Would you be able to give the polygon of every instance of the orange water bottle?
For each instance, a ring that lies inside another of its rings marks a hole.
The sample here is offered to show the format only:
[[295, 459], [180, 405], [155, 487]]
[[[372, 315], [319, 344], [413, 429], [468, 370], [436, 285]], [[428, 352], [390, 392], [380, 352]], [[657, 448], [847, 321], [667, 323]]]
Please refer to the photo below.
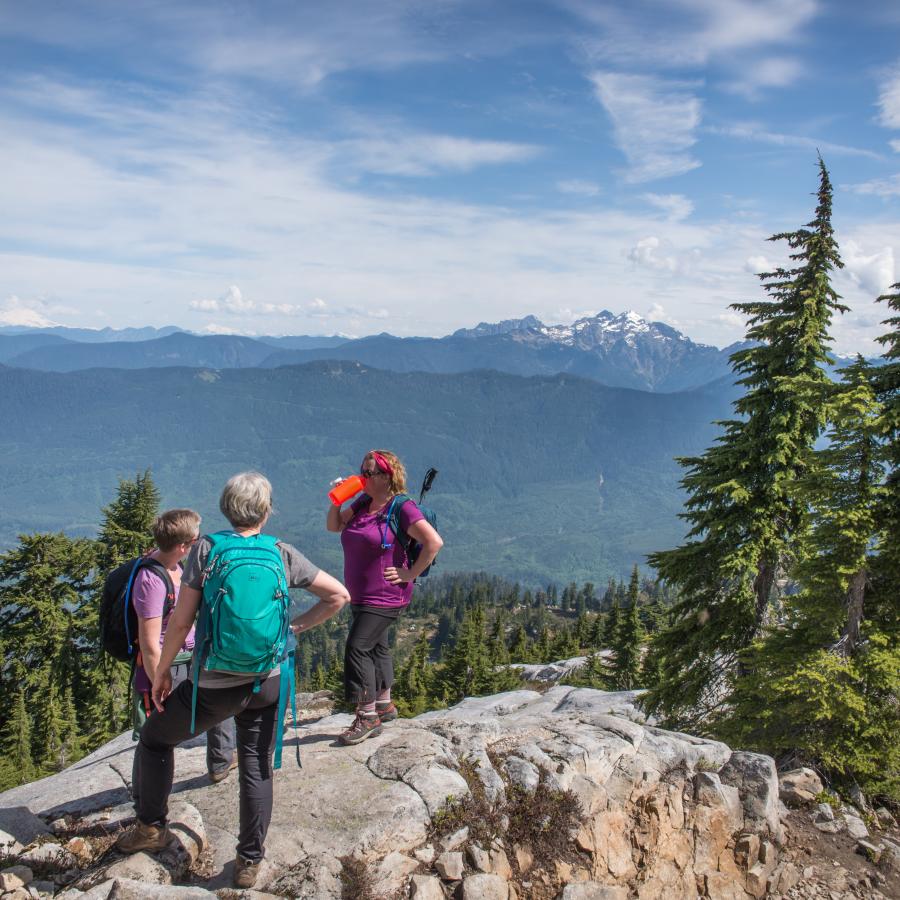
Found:
[[354, 475], [338, 483], [328, 494], [329, 498], [334, 505], [339, 506], [365, 488], [366, 479], [360, 475]]

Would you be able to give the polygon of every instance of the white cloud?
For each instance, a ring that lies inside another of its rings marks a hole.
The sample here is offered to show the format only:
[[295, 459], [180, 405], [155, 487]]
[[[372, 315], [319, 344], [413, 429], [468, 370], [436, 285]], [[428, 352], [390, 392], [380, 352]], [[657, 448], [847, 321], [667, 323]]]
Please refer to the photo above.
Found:
[[900, 128], [900, 67], [897, 67], [882, 83], [880, 88], [878, 104], [880, 110], [879, 121], [883, 126], [896, 129]]
[[310, 312], [317, 312], [319, 313], [324, 312], [327, 308], [327, 304], [323, 299], [316, 297], [306, 306]]
[[10, 295], [0, 306], [0, 325], [36, 328], [50, 327], [58, 324], [51, 320], [41, 311], [44, 305], [41, 301], [35, 301], [27, 302], [14, 295]]
[[855, 193], [865, 195], [873, 195], [883, 197], [887, 197], [900, 196], [900, 173], [885, 179], [876, 179], [865, 182], [846, 186], [848, 189]]
[[557, 181], [556, 187], [560, 193], [585, 197], [597, 197], [601, 192], [601, 187], [596, 183], [588, 180], [572, 179]]
[[893, 248], [888, 246], [874, 252], [866, 252], [856, 241], [847, 240], [842, 248], [842, 255], [845, 265], [845, 272], [854, 282], [874, 297], [886, 291], [895, 281], [895, 262]]
[[580, 37], [580, 42], [598, 58], [629, 65], [640, 65], [657, 69], [704, 65], [711, 61], [725, 59], [729, 64], [742, 55], [748, 68], [759, 61], [750, 54], [762, 47], [794, 44], [821, 7], [817, 0], [672, 0], [665, 4], [640, 1], [624, 4], [616, 0], [560, 0], [563, 4], [585, 20], [594, 30]]
[[670, 82], [649, 76], [596, 71], [591, 77], [597, 96], [612, 120], [616, 142], [631, 165], [624, 178], [630, 182], [641, 182], [682, 174], [698, 167], [701, 163], [687, 152], [696, 142], [695, 132], [701, 119], [701, 100], [691, 93], [688, 86], [679, 82]]
[[894, 151], [900, 153], [900, 140], [892, 140], [888, 143]]
[[682, 327], [680, 322], [677, 318], [672, 316], [660, 303], [653, 303], [644, 316], [649, 322], [661, 322], [680, 329]]
[[283, 303], [258, 302], [245, 298], [240, 288], [232, 284], [219, 299], [204, 299], [192, 301], [188, 304], [189, 308], [196, 311], [209, 312], [221, 312], [237, 316], [253, 314], [292, 316], [297, 314], [301, 311], [299, 307], [293, 304]]
[[690, 216], [694, 209], [693, 202], [682, 194], [666, 194], [644, 193], [643, 197], [646, 201], [660, 210], [671, 220], [680, 221]]
[[756, 275], [761, 273], [772, 272], [776, 266], [763, 255], [756, 255], [748, 257], [744, 264], [744, 271]]
[[878, 160], [882, 160], [882, 156], [872, 151], [799, 135], [791, 135], [768, 131], [762, 124], [754, 122], [742, 122], [722, 127], [713, 126], [706, 129], [711, 133], [743, 140], [750, 140], [782, 147], [793, 147], [814, 152], [819, 151], [830, 154], [855, 156]]
[[798, 59], [787, 57], [771, 57], [758, 60], [751, 66], [739, 66], [740, 76], [725, 85], [726, 89], [744, 96], [752, 100], [758, 99], [763, 89], [784, 87], [794, 84], [804, 75], [805, 69]]
[[638, 265], [657, 270], [676, 272], [679, 267], [677, 259], [673, 256], [661, 256], [659, 252], [661, 245], [660, 239], [655, 236], [648, 236], [641, 239], [629, 250], [627, 255], [629, 260]]

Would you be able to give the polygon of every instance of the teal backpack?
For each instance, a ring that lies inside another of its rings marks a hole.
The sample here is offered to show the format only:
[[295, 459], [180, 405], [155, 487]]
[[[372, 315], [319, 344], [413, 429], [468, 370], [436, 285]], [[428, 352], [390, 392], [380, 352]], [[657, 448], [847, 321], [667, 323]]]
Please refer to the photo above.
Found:
[[[207, 537], [212, 543], [202, 577], [202, 595], [195, 640], [197, 649], [194, 658], [191, 733], [195, 731], [197, 691], [201, 669], [258, 675], [252, 691], [259, 692], [261, 679], [280, 664], [281, 674], [274, 765], [275, 769], [281, 768], [283, 722], [289, 696], [296, 730], [294, 654], [296, 642], [290, 627], [290, 599], [283, 561], [275, 537], [262, 534], [244, 537], [232, 531], [222, 531]], [[298, 744], [297, 751], [298, 765], [300, 761]]]

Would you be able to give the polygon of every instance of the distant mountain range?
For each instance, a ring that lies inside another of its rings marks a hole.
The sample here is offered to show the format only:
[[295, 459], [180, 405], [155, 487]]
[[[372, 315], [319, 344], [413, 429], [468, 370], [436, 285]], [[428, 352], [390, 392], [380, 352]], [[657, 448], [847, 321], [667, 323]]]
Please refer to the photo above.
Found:
[[722, 349], [694, 342], [663, 322], [648, 322], [632, 311], [618, 315], [605, 310], [595, 316], [582, 318], [571, 325], [545, 325], [533, 316], [459, 330], [444, 338], [399, 338], [386, 333], [353, 340], [336, 337], [281, 337], [201, 336], [166, 328], [147, 337], [154, 329], [127, 329], [127, 334], [104, 330], [104, 338], [82, 339], [83, 330], [59, 328], [39, 331], [0, 329], [0, 362], [13, 366], [51, 371], [74, 371], [91, 368], [140, 368], [182, 366], [218, 368], [275, 367], [328, 359], [357, 361], [369, 366], [401, 372], [453, 373], [489, 369], [525, 376], [570, 373], [609, 385], [661, 392], [690, 389], [730, 374], [729, 357], [737, 345]]
[[0, 366], [0, 483], [0, 549], [11, 546], [19, 532], [62, 529], [71, 534], [95, 534], [102, 506], [113, 499], [118, 481], [150, 466], [165, 505], [191, 505], [204, 514], [204, 529], [221, 527], [216, 498], [226, 478], [240, 469], [259, 468], [273, 480], [277, 513], [270, 530], [296, 543], [317, 562], [341, 573], [340, 543], [323, 529], [329, 480], [354, 471], [364, 450], [379, 445], [395, 449], [407, 462], [414, 495], [428, 465], [441, 471], [429, 499], [446, 542], [438, 571], [485, 570], [529, 582], [604, 579], [608, 575], [622, 576], [649, 551], [671, 546], [682, 536], [679, 456], [700, 453], [716, 436], [714, 421], [727, 415], [735, 390], [729, 378], [692, 391], [663, 395], [612, 387], [564, 374], [526, 377], [486, 371], [457, 374], [410, 374], [378, 370], [350, 361], [321, 361], [299, 366], [221, 370], [168, 367], [131, 371], [100, 369], [61, 374]]

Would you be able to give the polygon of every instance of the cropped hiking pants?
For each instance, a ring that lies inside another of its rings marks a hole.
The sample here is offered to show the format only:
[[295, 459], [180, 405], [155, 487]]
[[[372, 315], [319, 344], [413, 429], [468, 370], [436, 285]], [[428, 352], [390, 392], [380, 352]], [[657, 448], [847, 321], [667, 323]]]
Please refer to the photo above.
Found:
[[[273, 779], [272, 756], [274, 751], [280, 683], [280, 676], [273, 676], [262, 682], [258, 693], [253, 693], [253, 683], [221, 688], [199, 688], [197, 694], [196, 733], [201, 733], [232, 716], [235, 720], [239, 774], [240, 819], [237, 854], [256, 863], [264, 857], [264, 844], [273, 809]], [[153, 713], [142, 727], [136, 753], [136, 810], [138, 819], [145, 824], [164, 824], [168, 813], [168, 799], [172, 789], [174, 774], [174, 747], [191, 737], [192, 681], [183, 681], [168, 698], [163, 711]]]
[[346, 702], [358, 704], [375, 702], [377, 694], [391, 688], [394, 678], [393, 663], [388, 643], [388, 631], [399, 615], [399, 610], [389, 610], [374, 612], [371, 608], [352, 606], [352, 622], [345, 647], [344, 674]]

